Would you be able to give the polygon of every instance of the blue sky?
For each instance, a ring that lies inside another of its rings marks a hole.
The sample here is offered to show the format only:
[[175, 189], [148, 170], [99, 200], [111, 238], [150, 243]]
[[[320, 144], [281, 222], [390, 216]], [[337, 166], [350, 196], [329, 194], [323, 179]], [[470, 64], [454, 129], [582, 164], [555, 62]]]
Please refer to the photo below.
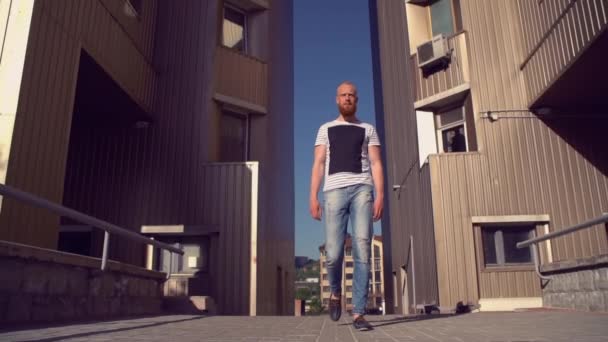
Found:
[[[324, 242], [323, 224], [312, 219], [308, 212], [309, 186], [315, 136], [320, 125], [337, 117], [337, 109], [335, 103], [336, 86], [344, 80], [350, 80], [357, 85], [359, 95], [358, 116], [361, 120], [374, 124], [374, 106], [368, 0], [294, 0], [294, 59], [295, 71], [294, 100], [295, 198], [296, 255], [318, 259], [318, 246]], [[380, 233], [380, 226], [376, 223], [375, 228], [376, 233]]]

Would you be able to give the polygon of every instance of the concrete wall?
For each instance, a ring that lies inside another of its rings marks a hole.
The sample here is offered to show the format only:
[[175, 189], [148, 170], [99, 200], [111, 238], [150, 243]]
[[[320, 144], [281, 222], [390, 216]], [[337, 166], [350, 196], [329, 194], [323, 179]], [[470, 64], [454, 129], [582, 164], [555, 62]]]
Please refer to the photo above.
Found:
[[155, 272], [116, 262], [109, 262], [106, 272], [100, 272], [100, 259], [93, 258], [12, 243], [0, 241], [0, 305], [0, 326], [23, 323], [76, 320], [95, 318], [106, 318], [126, 315], [159, 314], [162, 306], [161, 285], [166, 277], [163, 273]]
[[590, 258], [581, 260], [557, 263], [551, 264], [543, 267], [543, 270], [549, 273], [553, 278], [543, 290], [543, 306], [548, 307], [568, 308], [587, 311], [593, 311], [608, 312], [608, 255]]

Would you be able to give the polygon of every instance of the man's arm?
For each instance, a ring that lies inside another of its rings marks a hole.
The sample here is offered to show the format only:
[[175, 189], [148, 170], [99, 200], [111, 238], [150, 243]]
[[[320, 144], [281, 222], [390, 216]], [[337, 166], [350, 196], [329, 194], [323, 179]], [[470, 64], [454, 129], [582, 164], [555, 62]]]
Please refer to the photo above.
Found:
[[382, 217], [384, 196], [384, 186], [383, 169], [381, 157], [381, 149], [379, 145], [373, 145], [368, 147], [368, 153], [371, 167], [372, 177], [375, 189], [375, 198], [373, 210], [373, 217], [374, 221], [378, 221]]
[[314, 151], [314, 158], [311, 177], [310, 194], [310, 213], [313, 218], [317, 220], [321, 220], [322, 210], [318, 198], [318, 192], [324, 175], [324, 171], [326, 156], [326, 145], [316, 145]]

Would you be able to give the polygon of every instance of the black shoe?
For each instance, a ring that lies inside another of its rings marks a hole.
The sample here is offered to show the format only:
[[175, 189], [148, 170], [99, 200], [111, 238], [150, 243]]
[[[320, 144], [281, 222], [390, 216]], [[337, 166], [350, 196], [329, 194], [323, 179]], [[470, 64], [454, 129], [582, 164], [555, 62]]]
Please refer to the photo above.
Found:
[[330, 317], [333, 321], [337, 321], [340, 319], [341, 315], [341, 301], [340, 296], [337, 298], [330, 298], [329, 301], [329, 311]]
[[372, 325], [367, 321], [365, 319], [363, 315], [361, 315], [356, 318], [353, 323], [354, 328], [360, 331], [365, 331], [372, 330], [374, 329]]

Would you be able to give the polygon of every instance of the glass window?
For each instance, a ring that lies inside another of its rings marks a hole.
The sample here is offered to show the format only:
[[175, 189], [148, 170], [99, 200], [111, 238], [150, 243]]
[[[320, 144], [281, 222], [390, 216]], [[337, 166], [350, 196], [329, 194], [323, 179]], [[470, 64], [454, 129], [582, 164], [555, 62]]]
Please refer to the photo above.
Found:
[[347, 273], [345, 276], [346, 279], [349, 280], [353, 279], [353, 274], [351, 273]]
[[377, 282], [381, 281], [381, 272], [379, 271], [375, 271], [375, 275], [374, 275], [376, 283]]
[[346, 292], [352, 292], [352, 286], [346, 286]]
[[328, 286], [324, 286], [323, 288], [323, 292], [330, 292], [330, 287]]
[[222, 44], [227, 47], [243, 52], [246, 52], [246, 17], [245, 13], [230, 6], [224, 6], [223, 30], [222, 33]]
[[346, 304], [352, 304], [352, 298], [346, 298]]
[[345, 251], [345, 256], [352, 256], [352, 250], [351, 248], [347, 248]]
[[378, 246], [373, 246], [374, 250], [374, 256], [377, 258], [381, 257], [380, 256], [380, 247]]
[[345, 266], [351, 268], [353, 267], [353, 262], [351, 261], [349, 261], [345, 263]]
[[441, 131], [443, 144], [443, 152], [466, 152], [466, 140], [464, 130], [464, 124], [449, 128], [445, 129]]
[[440, 147], [442, 153], [459, 152], [467, 152], [467, 146], [466, 129], [464, 117], [464, 107], [458, 107], [448, 111], [440, 112], [435, 115], [435, 122], [437, 133], [438, 146]]
[[247, 141], [248, 137], [248, 119], [247, 115], [240, 114], [224, 111], [221, 120], [220, 149], [220, 160], [223, 162], [239, 162], [246, 161], [248, 157], [247, 154], [248, 145]]
[[532, 261], [532, 256], [529, 248], [520, 249], [516, 247], [517, 243], [528, 239], [533, 236], [534, 228], [533, 224], [524, 226], [488, 227], [481, 227], [484, 262], [485, 266], [505, 266], [521, 264], [530, 264]]
[[452, 35], [454, 32], [453, 16], [452, 15], [451, 0], [440, 0], [432, 3], [430, 7], [432, 32], [433, 36], [440, 34], [444, 34], [446, 36]]
[[328, 280], [328, 274], [323, 274], [322, 276], [322, 280]]

